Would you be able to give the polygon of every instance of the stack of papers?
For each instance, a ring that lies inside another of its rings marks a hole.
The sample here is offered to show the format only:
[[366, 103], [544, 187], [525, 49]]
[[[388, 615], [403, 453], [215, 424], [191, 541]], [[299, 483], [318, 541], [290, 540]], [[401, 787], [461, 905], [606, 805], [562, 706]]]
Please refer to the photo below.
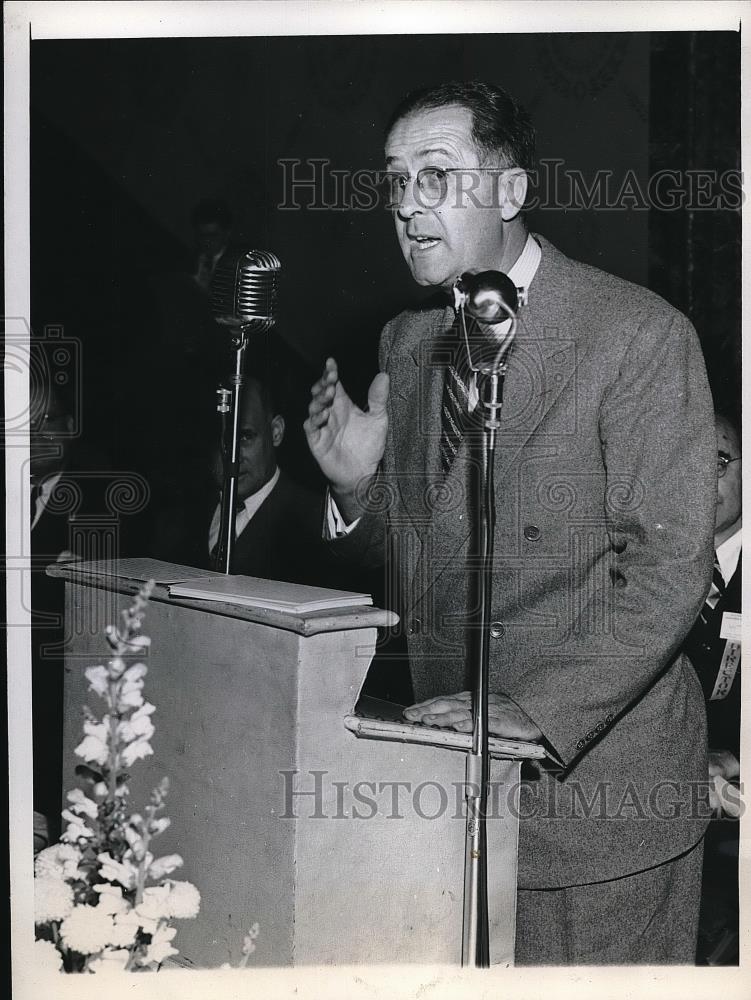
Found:
[[372, 597], [368, 594], [336, 590], [236, 575], [204, 576], [206, 577], [170, 584], [169, 596], [221, 602], [233, 605], [282, 611], [297, 614], [362, 606], [372, 606]]

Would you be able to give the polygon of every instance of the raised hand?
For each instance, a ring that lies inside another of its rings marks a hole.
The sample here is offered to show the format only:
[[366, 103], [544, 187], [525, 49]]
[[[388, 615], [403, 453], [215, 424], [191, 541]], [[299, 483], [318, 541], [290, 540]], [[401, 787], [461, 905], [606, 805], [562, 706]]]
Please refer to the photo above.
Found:
[[312, 387], [308, 415], [304, 426], [310, 450], [328, 481], [341, 512], [348, 521], [362, 513], [357, 498], [357, 487], [374, 475], [383, 455], [388, 423], [386, 405], [388, 397], [388, 376], [382, 372], [376, 375], [369, 389], [367, 410], [363, 411], [353, 403], [340, 382], [335, 359], [328, 358], [322, 377]]

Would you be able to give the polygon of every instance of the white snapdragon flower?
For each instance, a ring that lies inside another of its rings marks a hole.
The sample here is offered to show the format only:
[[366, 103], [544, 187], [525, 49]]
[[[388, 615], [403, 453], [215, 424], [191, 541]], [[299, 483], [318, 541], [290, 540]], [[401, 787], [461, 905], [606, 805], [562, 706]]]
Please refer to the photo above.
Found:
[[107, 851], [96, 856], [100, 866], [99, 874], [109, 882], [118, 882], [126, 888], [131, 889], [135, 887], [138, 873], [137, 867], [129, 858], [124, 858], [122, 863], [114, 859]]
[[162, 817], [157, 819], [152, 819], [149, 823], [149, 831], [153, 837], [162, 834], [171, 824], [169, 817]]
[[124, 898], [121, 886], [108, 883], [93, 886], [95, 892], [99, 893], [100, 897], [97, 908], [102, 912], [110, 915], [114, 915], [126, 912], [131, 908], [130, 903]]
[[172, 928], [167, 926], [160, 926], [152, 936], [151, 942], [148, 946], [143, 960], [143, 964], [155, 963], [160, 964], [168, 957], [178, 953], [177, 949], [170, 944], [176, 933], [176, 928]]
[[154, 705], [145, 702], [138, 710], [134, 712], [128, 720], [124, 720], [118, 723], [117, 730], [119, 736], [123, 741], [128, 742], [138, 738], [150, 739], [155, 730], [150, 716], [156, 710]]
[[60, 815], [68, 824], [61, 836], [62, 840], [68, 842], [75, 842], [81, 840], [86, 840], [94, 837], [95, 831], [86, 825], [82, 817], [78, 816], [68, 809], [64, 809]]
[[76, 905], [63, 921], [60, 927], [60, 935], [63, 945], [83, 955], [89, 955], [98, 953], [110, 943], [114, 928], [112, 917], [100, 911], [98, 907], [93, 907], [86, 905]]
[[130, 767], [137, 760], [153, 755], [153, 749], [146, 738], [140, 738], [130, 743], [120, 752], [120, 759], [126, 767]]
[[[134, 926], [132, 922], [126, 919], [126, 912], [122, 914], [115, 914], [112, 919], [113, 925], [109, 935], [109, 944], [114, 947], [123, 948], [131, 948], [135, 941], [138, 928]], [[127, 913], [131, 913], [130, 909]]]
[[52, 876], [35, 877], [34, 884], [34, 897], [35, 923], [40, 924], [65, 919], [74, 907], [72, 887], [61, 878]]
[[170, 874], [178, 868], [182, 866], [184, 862], [181, 856], [177, 854], [170, 854], [162, 857], [154, 861], [151, 865], [148, 872], [150, 878], [157, 881]]
[[145, 934], [152, 934], [156, 931], [159, 920], [140, 914], [137, 909], [131, 909], [126, 912], [115, 915], [114, 919], [117, 926], [124, 933], [129, 932], [134, 939], [139, 927]]
[[39, 939], [34, 942], [33, 961], [35, 969], [42, 972], [63, 971], [62, 958], [61, 954], [52, 942], [43, 939]]
[[144, 703], [142, 692], [144, 684], [143, 678], [147, 672], [147, 667], [142, 663], [136, 663], [127, 668], [120, 682], [117, 699], [117, 711], [122, 714], [130, 708], [140, 708]]
[[200, 892], [192, 883], [185, 881], [171, 881], [170, 890], [166, 903], [166, 916], [179, 919], [189, 919], [198, 916], [200, 904]]
[[94, 692], [103, 698], [107, 694], [109, 680], [107, 669], [103, 666], [89, 667], [85, 671], [85, 675], [89, 683], [89, 690]]
[[85, 815], [93, 819], [98, 819], [98, 808], [97, 804], [86, 796], [81, 789], [76, 788], [67, 793], [67, 798], [71, 805], [71, 810], [78, 815]]
[[107, 762], [109, 754], [108, 740], [109, 734], [109, 729], [107, 717], [102, 722], [96, 723], [90, 720], [84, 720], [83, 727], [85, 736], [83, 741], [75, 748], [74, 753], [89, 763], [95, 762], [101, 766]]
[[147, 919], [154, 920], [158, 920], [168, 917], [170, 913], [168, 906], [168, 900], [171, 892], [169, 884], [144, 888], [142, 901], [136, 906], [136, 912], [141, 916]]
[[108, 662], [107, 670], [110, 677], [114, 679], [119, 679], [126, 669], [126, 661], [120, 656], [116, 656]]

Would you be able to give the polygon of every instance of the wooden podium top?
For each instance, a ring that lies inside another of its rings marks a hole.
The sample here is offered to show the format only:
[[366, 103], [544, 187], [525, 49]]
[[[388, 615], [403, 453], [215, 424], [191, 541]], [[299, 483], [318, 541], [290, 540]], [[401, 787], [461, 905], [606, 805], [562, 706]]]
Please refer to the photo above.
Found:
[[303, 636], [311, 636], [319, 633], [395, 626], [399, 619], [396, 613], [368, 606], [321, 610], [302, 614], [279, 610], [240, 606], [228, 603], [169, 596], [169, 584], [207, 577], [208, 571], [145, 558], [93, 563], [71, 562], [50, 564], [47, 568], [47, 575], [79, 585], [94, 587], [130, 595], [135, 594], [148, 579], [155, 580], [151, 601], [191, 608], [221, 616], [244, 620], [290, 631]]

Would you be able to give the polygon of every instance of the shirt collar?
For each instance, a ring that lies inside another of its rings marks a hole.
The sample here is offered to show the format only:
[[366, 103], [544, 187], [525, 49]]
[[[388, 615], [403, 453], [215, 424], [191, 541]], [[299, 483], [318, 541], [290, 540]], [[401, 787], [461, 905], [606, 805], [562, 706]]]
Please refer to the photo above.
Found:
[[732, 579], [738, 564], [742, 546], [742, 526], [739, 526], [737, 531], [718, 546], [716, 553], [717, 558], [723, 578], [726, 584]]
[[508, 276], [517, 288], [528, 289], [538, 269], [541, 258], [541, 246], [530, 232], [527, 237], [525, 245], [521, 253], [508, 272]]
[[266, 499], [271, 493], [279, 480], [280, 474], [280, 468], [277, 466], [275, 473], [269, 481], [256, 492], [245, 498], [244, 505], [246, 511], [249, 517], [252, 517]]
[[[506, 274], [517, 289], [526, 293], [536, 274], [541, 260], [542, 253], [540, 245], [534, 236], [529, 232], [522, 252]], [[526, 303], [526, 296], [520, 296], [520, 305]]]

